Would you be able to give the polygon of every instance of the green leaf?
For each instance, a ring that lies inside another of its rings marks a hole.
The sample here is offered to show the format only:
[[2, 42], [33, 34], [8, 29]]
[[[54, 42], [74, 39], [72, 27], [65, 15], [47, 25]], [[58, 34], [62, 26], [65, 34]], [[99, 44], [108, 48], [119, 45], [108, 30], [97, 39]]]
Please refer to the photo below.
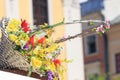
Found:
[[45, 69], [45, 67], [43, 65], [40, 67], [40, 71], [46, 70]]
[[31, 59], [32, 56], [27, 56], [28, 59]]
[[104, 76], [98, 76], [98, 79], [96, 80], [105, 80]]
[[20, 50], [20, 53], [24, 55], [25, 53], [25, 51], [24, 50]]
[[21, 47], [17, 45], [16, 45], [14, 49], [15, 50], [16, 50], [20, 52]]
[[28, 73], [28, 74], [26, 75], [30, 77], [32, 73], [33, 67], [31, 65]]
[[94, 24], [93, 20], [92, 22], [91, 20], [88, 24], [89, 26], [93, 26]]
[[97, 28], [92, 28], [91, 32], [92, 30], [94, 32], [96, 29]]

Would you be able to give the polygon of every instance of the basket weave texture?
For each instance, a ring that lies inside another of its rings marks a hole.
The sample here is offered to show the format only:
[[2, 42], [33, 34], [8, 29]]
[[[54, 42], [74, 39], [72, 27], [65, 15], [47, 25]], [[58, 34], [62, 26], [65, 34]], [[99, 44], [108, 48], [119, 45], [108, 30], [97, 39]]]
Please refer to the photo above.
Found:
[[4, 69], [8, 68], [13, 69], [18, 69], [26, 71], [30, 70], [29, 69], [30, 65], [27, 59], [28, 58], [25, 58], [22, 54], [17, 51], [14, 50], [14, 46], [10, 40], [8, 39], [7, 34], [6, 34], [4, 29], [2, 28], [1, 27], [2, 36], [0, 42], [0, 69]]

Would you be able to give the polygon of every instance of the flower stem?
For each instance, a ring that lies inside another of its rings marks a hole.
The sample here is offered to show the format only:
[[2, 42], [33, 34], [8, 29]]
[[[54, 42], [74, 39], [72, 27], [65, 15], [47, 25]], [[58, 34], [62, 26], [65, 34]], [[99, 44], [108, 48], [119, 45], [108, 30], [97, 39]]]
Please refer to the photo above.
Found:
[[60, 22], [52, 25], [48, 25], [41, 29], [30, 34], [30, 35], [39, 34], [44, 30], [56, 27], [64, 24], [64, 19]]
[[30, 77], [32, 73], [33, 67], [31, 65], [28, 73], [28, 74], [26, 75]]

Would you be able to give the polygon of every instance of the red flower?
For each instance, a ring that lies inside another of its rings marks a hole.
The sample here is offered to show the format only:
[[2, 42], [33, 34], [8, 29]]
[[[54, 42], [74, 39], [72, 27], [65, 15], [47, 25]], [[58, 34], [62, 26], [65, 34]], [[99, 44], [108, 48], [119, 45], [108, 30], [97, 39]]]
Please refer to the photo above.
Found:
[[59, 59], [54, 59], [56, 60], [53, 60], [55, 66], [58, 67], [56, 66], [60, 65], [60, 63], [61, 63]]
[[33, 49], [34, 49], [34, 35], [32, 35], [29, 40], [28, 43], [29, 44], [31, 44]]
[[23, 31], [26, 33], [28, 31], [30, 31], [28, 27], [25, 27], [24, 29], [23, 27]]
[[21, 20], [21, 26], [24, 32], [27, 33], [25, 32], [30, 31], [29, 27], [28, 26], [28, 22], [27, 24], [26, 20]]
[[45, 41], [45, 37], [43, 37], [39, 39], [38, 42], [39, 43], [43, 43]]
[[27, 24], [26, 20], [21, 20], [21, 27], [23, 28], [28, 26], [28, 22]]

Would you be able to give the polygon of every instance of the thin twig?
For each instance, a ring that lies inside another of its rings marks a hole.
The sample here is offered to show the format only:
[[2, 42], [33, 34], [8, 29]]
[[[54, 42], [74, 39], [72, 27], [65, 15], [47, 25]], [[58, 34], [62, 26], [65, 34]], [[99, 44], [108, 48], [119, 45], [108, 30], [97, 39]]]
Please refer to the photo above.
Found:
[[[62, 38], [58, 40], [55, 41], [55, 43], [59, 43], [64, 42], [68, 40], [70, 40], [78, 37], [82, 37], [94, 31], [92, 31], [93, 28], [90, 29], [86, 31], [81, 32], [83, 33], [78, 33], [78, 34], [71, 36], [66, 37], [68, 38]], [[70, 24], [83, 23], [92, 23], [90, 22], [95, 23], [99, 23], [104, 24], [105, 22], [106, 21], [96, 20], [75, 20], [72, 22], [68, 22], [63, 24]], [[98, 27], [93, 27], [96, 28]]]
[[81, 33], [75, 34], [77, 35], [70, 36], [66, 38], [62, 38], [58, 40], [55, 41], [55, 43], [59, 43], [64, 42], [68, 40], [74, 39], [78, 37], [82, 37], [92, 32], [92, 30], [88, 30], [86, 31], [85, 31]]
[[83, 23], [91, 23], [89, 22], [98, 23], [104, 23], [106, 21], [96, 20], [72, 20], [74, 21], [64, 23], [64, 25], [70, 24]]

